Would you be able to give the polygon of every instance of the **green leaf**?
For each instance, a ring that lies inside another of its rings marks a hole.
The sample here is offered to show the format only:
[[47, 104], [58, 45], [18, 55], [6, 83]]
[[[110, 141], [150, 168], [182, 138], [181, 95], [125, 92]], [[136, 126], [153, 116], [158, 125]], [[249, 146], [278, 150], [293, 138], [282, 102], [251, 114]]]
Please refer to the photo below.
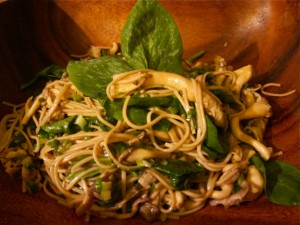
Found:
[[181, 63], [183, 50], [181, 37], [175, 22], [170, 14], [155, 0], [139, 0], [135, 5], [131, 12], [123, 29], [121, 35], [122, 53], [130, 65], [136, 69], [146, 68], [161, 71], [174, 72], [172, 73], [183, 74], [183, 71]]
[[206, 170], [197, 163], [194, 163], [176, 159], [169, 159], [161, 161], [156, 161], [153, 166], [155, 169], [162, 172], [168, 176], [171, 183], [175, 189], [176, 190], [182, 190], [188, 188], [188, 183], [187, 185], [186, 180], [190, 177], [194, 176], [199, 173], [204, 174], [206, 173]]
[[163, 119], [161, 120], [153, 126], [153, 129], [156, 130], [167, 132], [172, 128], [172, 123], [167, 119]]
[[127, 104], [130, 106], [148, 107], [165, 107], [169, 106], [172, 102], [174, 98], [172, 97], [152, 97], [144, 96], [146, 97], [141, 97], [138, 95], [133, 95], [130, 99], [129, 103]]
[[226, 134], [221, 133], [209, 118], [208, 116], [205, 116], [206, 120], [207, 128], [206, 136], [204, 140], [204, 143], [203, 150], [213, 159], [224, 157], [228, 152], [229, 150], [228, 145], [226, 142]]
[[[107, 131], [111, 129], [99, 121], [100, 120], [96, 117], [85, 117], [85, 118], [87, 122], [87, 126], [82, 130], [87, 131], [93, 131], [95, 130], [94, 126], [99, 126], [103, 131]], [[115, 119], [107, 115], [104, 115], [104, 119], [112, 124], [114, 124], [116, 123]]]
[[127, 115], [130, 121], [138, 125], [143, 125], [147, 123], [147, 110], [144, 109], [139, 107], [129, 107], [127, 111]]
[[285, 162], [278, 160], [270, 160], [265, 162], [266, 174], [266, 194], [269, 200], [274, 203], [284, 205], [300, 205], [300, 170], [297, 168]]
[[21, 88], [23, 90], [33, 85], [40, 80], [40, 79], [45, 78], [48, 80], [53, 80], [60, 79], [65, 71], [65, 69], [59, 66], [54, 64], [55, 65], [51, 65], [45, 68], [36, 74], [34, 78], [28, 82], [22, 85]]
[[236, 110], [241, 110], [241, 106], [238, 101], [237, 97], [230, 92], [230, 91], [223, 89], [216, 89], [214, 90], [210, 90], [213, 94], [219, 98], [221, 102], [226, 103], [232, 106], [232, 107], [238, 109]]
[[71, 140], [62, 140], [60, 141], [56, 139], [54, 139], [47, 144], [54, 149], [54, 154], [58, 156], [59, 155], [61, 155], [66, 151], [72, 146], [72, 144]]
[[111, 151], [117, 158], [123, 153], [130, 147], [127, 143], [121, 142], [116, 142], [111, 144], [110, 145], [110, 149]]
[[168, 111], [171, 113], [179, 115], [186, 115], [186, 112], [184, 108], [180, 102], [177, 98], [173, 98], [173, 100], [170, 104], [168, 108]]
[[162, 172], [175, 176], [182, 176], [184, 175], [196, 173], [203, 172], [206, 170], [197, 163], [193, 163], [181, 160], [175, 159], [166, 159], [168, 160], [160, 161], [156, 162], [152, 167]]
[[251, 157], [251, 163], [254, 164], [264, 177], [265, 179], [265, 192], [267, 197], [269, 201], [276, 204], [289, 206], [300, 205], [300, 170], [294, 166], [285, 162], [278, 160], [271, 159], [267, 161], [263, 161], [259, 156], [255, 155]]
[[[172, 103], [176, 102], [174, 97], [169, 97], [140, 97], [134, 94], [131, 98], [128, 105], [128, 109], [127, 114], [130, 120], [134, 123], [140, 125], [146, 124], [147, 111], [146, 109], [150, 107], [166, 107], [170, 105], [174, 105], [174, 107], [178, 107], [177, 111], [181, 111], [179, 106]], [[124, 103], [124, 99], [112, 101], [110, 101], [107, 99], [101, 99], [100, 101], [104, 108], [107, 114], [116, 119], [123, 121], [122, 109]], [[171, 122], [166, 119], [163, 119], [157, 123], [154, 127], [155, 130], [168, 131], [170, 130], [172, 126]]]
[[120, 56], [112, 56], [114, 57], [105, 56], [103, 57], [97, 58], [90, 60], [84, 61], [86, 60], [78, 61], [69, 61], [67, 66], [67, 70], [70, 80], [84, 95], [95, 98], [102, 98], [106, 96], [106, 88], [108, 84], [112, 81], [112, 75], [121, 73], [133, 70]]

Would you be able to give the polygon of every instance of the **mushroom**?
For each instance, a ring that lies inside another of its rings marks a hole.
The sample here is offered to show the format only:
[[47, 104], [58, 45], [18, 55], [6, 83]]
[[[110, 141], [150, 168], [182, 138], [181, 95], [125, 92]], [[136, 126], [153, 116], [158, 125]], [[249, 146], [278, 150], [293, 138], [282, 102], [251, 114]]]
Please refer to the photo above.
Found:
[[149, 202], [146, 202], [140, 206], [139, 212], [148, 222], [152, 222], [157, 219], [159, 218], [160, 212], [159, 208], [155, 205]]
[[221, 189], [222, 190], [214, 190], [211, 195], [210, 197], [214, 199], [223, 199], [229, 196], [231, 193], [233, 189], [233, 185], [232, 183], [228, 184], [230, 183], [226, 183], [222, 185], [220, 185]]
[[150, 185], [156, 181], [156, 178], [152, 176], [150, 172], [147, 170], [145, 170], [142, 174], [138, 180], [138, 184], [139, 184], [144, 188], [146, 189], [150, 187]]
[[144, 131], [142, 132], [136, 136], [130, 139], [127, 143], [131, 146], [137, 145], [141, 143], [139, 142], [144, 139], [146, 137], [146, 133]]
[[236, 75], [236, 80], [232, 88], [232, 90], [238, 97], [240, 94], [241, 90], [248, 81], [252, 78], [253, 74], [253, 67], [251, 65], [247, 65], [234, 71], [234, 72]]
[[185, 199], [185, 195], [180, 191], [175, 191], [176, 205], [175, 205], [177, 209], [180, 209], [181, 207], [184, 203]]
[[215, 206], [221, 204], [227, 207], [234, 205], [237, 205], [244, 201], [252, 201], [256, 199], [262, 192], [264, 188], [264, 179], [257, 168], [253, 165], [249, 165], [246, 179], [241, 182], [239, 191], [225, 198], [221, 199], [215, 199], [210, 202], [210, 205]]
[[228, 120], [221, 102], [212, 94], [211, 93], [204, 90], [202, 90], [203, 103], [205, 112], [213, 119], [215, 125], [219, 127], [227, 128], [228, 124]]
[[237, 139], [250, 145], [261, 155], [263, 159], [268, 160], [272, 154], [272, 150], [271, 149], [266, 147], [264, 144], [248, 135], [241, 130], [240, 125], [240, 121], [245, 120], [257, 118], [268, 117], [271, 115], [271, 106], [267, 103], [263, 101], [257, 101], [252, 105], [240, 114], [237, 114], [239, 115], [233, 117], [231, 121], [231, 129], [234, 135]]
[[150, 172], [147, 170], [145, 170], [141, 175], [137, 182], [127, 193], [124, 197], [122, 201], [118, 203], [118, 206], [121, 207], [127, 202], [131, 199], [135, 198], [139, 196], [143, 193], [143, 191], [151, 187], [149, 186], [156, 181], [156, 178], [152, 176]]
[[237, 192], [233, 194], [228, 197], [221, 199], [215, 199], [211, 201], [210, 200], [210, 205], [214, 206], [222, 204], [223, 205], [227, 208], [233, 205], [239, 205], [241, 201], [242, 202], [244, 198], [247, 194], [249, 190], [249, 186], [247, 182], [245, 181], [246, 180], [242, 181], [240, 185], [241, 189]]
[[263, 191], [265, 182], [264, 183], [264, 178], [259, 171], [254, 165], [250, 165], [248, 168], [246, 179], [248, 184], [249, 184], [249, 190], [246, 196], [245, 197], [245, 201], [251, 201], [256, 199], [262, 192]]

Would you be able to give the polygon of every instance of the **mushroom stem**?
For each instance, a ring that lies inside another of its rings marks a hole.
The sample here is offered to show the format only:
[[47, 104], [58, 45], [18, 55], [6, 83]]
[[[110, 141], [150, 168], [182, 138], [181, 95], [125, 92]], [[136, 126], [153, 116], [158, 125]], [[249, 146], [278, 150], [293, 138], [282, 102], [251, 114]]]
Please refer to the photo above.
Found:
[[263, 144], [257, 140], [246, 134], [241, 130], [240, 126], [240, 122], [241, 120], [258, 118], [271, 116], [270, 115], [270, 105], [263, 103], [256, 102], [251, 106], [248, 108], [241, 114], [232, 118], [231, 123], [231, 128], [234, 135], [237, 139], [250, 145], [261, 155], [263, 159], [267, 160], [271, 157], [272, 151], [270, 148], [268, 148]]
[[231, 193], [233, 189], [233, 184], [231, 183], [229, 184], [225, 183], [227, 184], [221, 185], [221, 189], [223, 190], [218, 191], [220, 190], [214, 190], [211, 195], [211, 198], [216, 199], [223, 199], [229, 196]]

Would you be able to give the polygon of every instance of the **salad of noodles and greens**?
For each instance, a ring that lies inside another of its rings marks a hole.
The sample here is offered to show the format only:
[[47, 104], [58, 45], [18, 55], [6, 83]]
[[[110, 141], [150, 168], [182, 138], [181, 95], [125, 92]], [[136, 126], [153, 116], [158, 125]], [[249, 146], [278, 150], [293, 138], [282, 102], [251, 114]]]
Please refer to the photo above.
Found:
[[[160, 219], [175, 218], [196, 212], [208, 204], [228, 207], [256, 199], [264, 192], [271, 202], [286, 205], [299, 205], [300, 199], [298, 189], [284, 190], [274, 182], [268, 181], [274, 178], [270, 172], [274, 166], [280, 166], [283, 178], [286, 171], [293, 171], [294, 176], [285, 179], [292, 179], [299, 185], [299, 170], [293, 166], [271, 158], [278, 153], [265, 145], [263, 138], [268, 120], [272, 113], [270, 105], [262, 95], [269, 93], [264, 90], [265, 86], [253, 86], [247, 85], [254, 74], [251, 64], [235, 70], [228, 66], [223, 58], [218, 56], [210, 63], [202, 63], [196, 60], [201, 53], [185, 60], [182, 59], [182, 44], [179, 32], [171, 16], [158, 2], [141, 0], [136, 3], [121, 33], [121, 44], [113, 43], [112, 48], [92, 47], [87, 55], [70, 61], [65, 70], [55, 66], [43, 71], [51, 74], [58, 71], [61, 76], [48, 82], [39, 95], [29, 98], [24, 104], [12, 105], [14, 111], [1, 119], [0, 157], [7, 173], [13, 176], [21, 176], [23, 183], [23, 191], [32, 192], [42, 190], [62, 204], [76, 209], [78, 215], [94, 215], [100, 217], [129, 218], [139, 213], [149, 221]], [[267, 191], [272, 184], [272, 192]]]

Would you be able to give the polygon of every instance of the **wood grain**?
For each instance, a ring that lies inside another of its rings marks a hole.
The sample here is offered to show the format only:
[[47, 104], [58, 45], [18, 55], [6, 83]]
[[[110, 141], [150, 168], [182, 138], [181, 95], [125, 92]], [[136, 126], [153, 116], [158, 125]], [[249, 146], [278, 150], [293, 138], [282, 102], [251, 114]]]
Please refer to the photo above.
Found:
[[[187, 57], [200, 50], [207, 50], [204, 60], [211, 60], [214, 55], [221, 55], [232, 65], [236, 68], [249, 64], [253, 65], [256, 72], [255, 83], [278, 82], [282, 84], [282, 89], [273, 91], [284, 91], [296, 89], [296, 94], [285, 98], [268, 98], [273, 107], [273, 114], [266, 137], [267, 144], [285, 153], [280, 158], [300, 168], [300, 126], [299, 122], [300, 112], [300, 100], [299, 96], [300, 86], [300, 1], [244, 1], [162, 0], [161, 2], [174, 17], [182, 35], [185, 52], [183, 56]], [[102, 45], [109, 46], [112, 41], [120, 41], [120, 33], [128, 15], [135, 2], [127, 0], [105, 0], [85, 1], [79, 0], [67, 1], [63, 0], [45, 1], [31, 0], [33, 1], [6, 1], [0, 4], [0, 100], [15, 103], [23, 102], [31, 94], [33, 90], [20, 91], [19, 86], [32, 78], [34, 74], [49, 64], [54, 63], [65, 66], [71, 55], [85, 53], [90, 45]], [[22, 194], [20, 183], [11, 179], [0, 167], [0, 224], [4, 225], [31, 224], [62, 224], [84, 224], [84, 218], [78, 218], [72, 210], [60, 205], [42, 193], [36, 195]], [[264, 197], [257, 201], [226, 209], [222, 207], [208, 207], [194, 214], [175, 221], [156, 222], [153, 224], [246, 224], [300, 224], [300, 207], [283, 207], [269, 203]], [[148, 224], [138, 216], [132, 219], [124, 221], [92, 219], [90, 224]], [[10, 111], [9, 108], [1, 106], [0, 111], [1, 116]]]

